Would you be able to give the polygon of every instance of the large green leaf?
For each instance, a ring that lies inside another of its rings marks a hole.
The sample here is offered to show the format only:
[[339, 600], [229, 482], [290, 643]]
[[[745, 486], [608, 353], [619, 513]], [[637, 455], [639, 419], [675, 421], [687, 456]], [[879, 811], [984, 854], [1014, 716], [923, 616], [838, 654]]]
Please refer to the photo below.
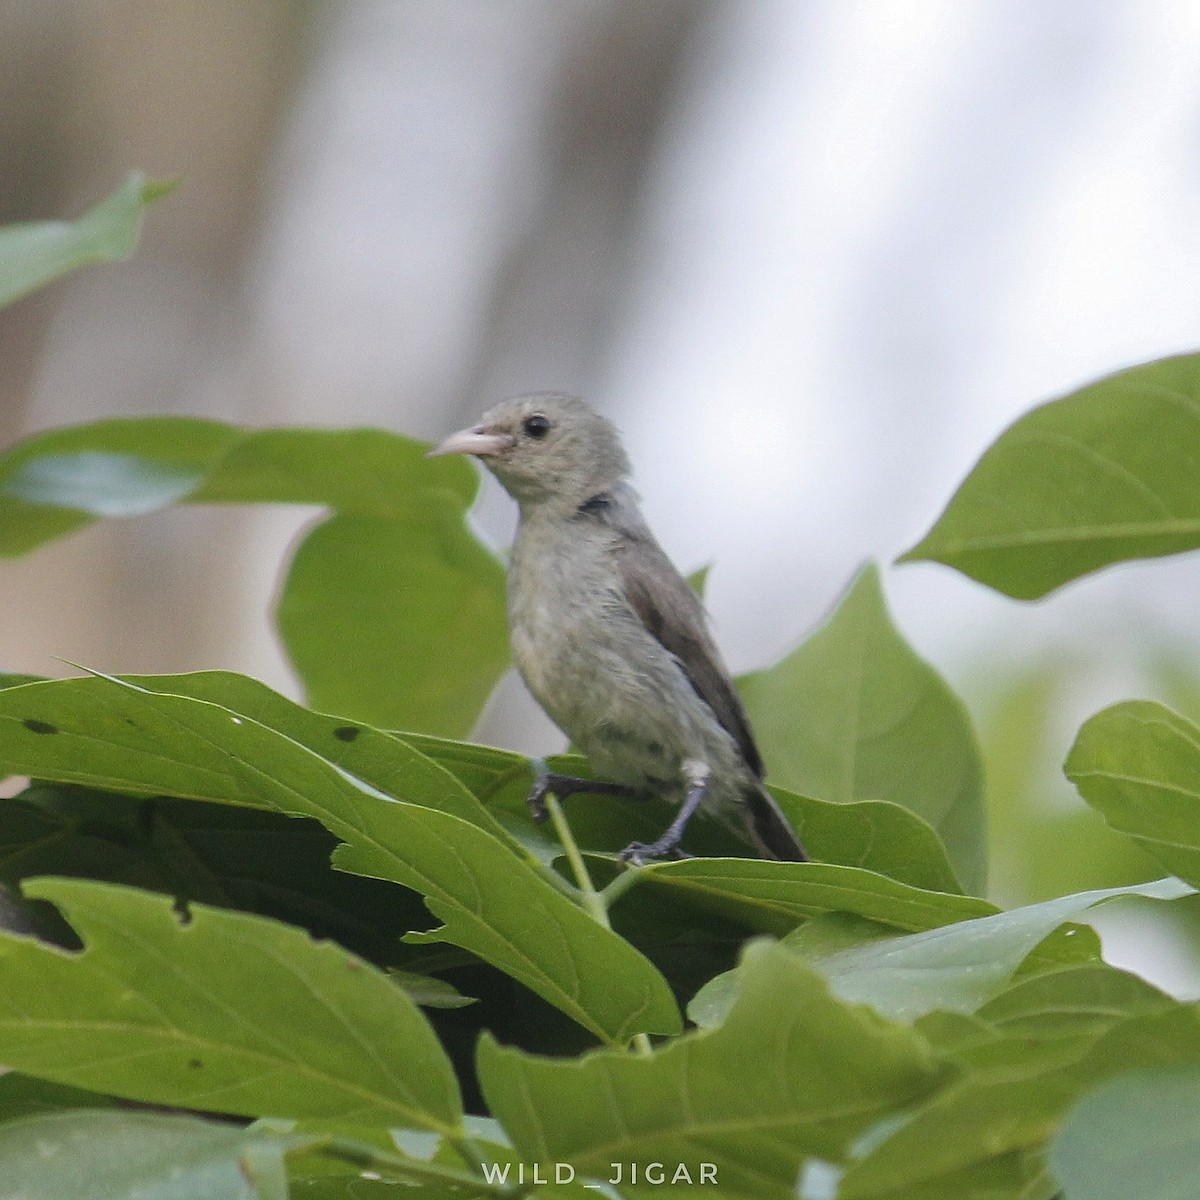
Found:
[[[135, 793], [171, 795], [269, 808], [287, 814], [315, 818], [346, 844], [336, 851], [335, 865], [352, 872], [400, 883], [420, 893], [435, 916], [445, 923], [434, 936], [463, 947], [516, 978], [604, 1040], [621, 1042], [638, 1032], [672, 1033], [680, 1027], [678, 1008], [663, 976], [632, 945], [595, 922], [506, 838], [488, 831], [490, 818], [453, 778], [430, 763], [414, 775], [398, 769], [390, 778], [371, 730], [293, 712], [295, 737], [287, 701], [271, 701], [254, 685], [230, 686], [231, 702], [245, 701], [281, 726], [279, 730], [211, 701], [147, 690], [144, 686], [103, 678], [42, 682], [0, 691], [0, 770]], [[302, 744], [325, 738], [347, 756], [361, 745], [363, 773], [400, 793], [394, 797]], [[163, 684], [212, 693], [219, 680], [201, 676]], [[397, 761], [404, 764], [406, 748], [396, 742]], [[446, 810], [422, 806], [445, 802]], [[349, 739], [337, 729], [356, 731]], [[409, 761], [421, 756], [407, 748]]]
[[960, 894], [963, 888], [947, 856], [945, 845], [927, 820], [900, 804], [883, 800], [837, 801], [821, 800], [776, 788], [771, 788], [782, 809], [799, 832], [811, 856], [818, 862], [860, 867], [925, 890]]
[[246, 1129], [191, 1117], [153, 1113], [76, 1110], [27, 1118], [0, 1125], [0, 1200], [242, 1200], [285, 1200], [288, 1196], [284, 1154], [312, 1138], [281, 1134], [259, 1127]]
[[135, 248], [145, 206], [172, 190], [174, 183], [147, 182], [143, 173], [133, 171], [113, 193], [75, 221], [37, 221], [0, 227], [0, 306], [4, 306], [63, 275], [86, 264], [127, 259]]
[[1082, 1031], [1099, 1033], [1126, 1017], [1173, 1007], [1177, 1002], [1139, 977], [1099, 961], [1021, 976], [1000, 994], [978, 1009], [978, 1017], [1007, 1032], [1044, 1038], [1068, 1035]]
[[467, 462], [425, 459], [423, 443], [381, 430], [245, 429], [218, 422], [178, 417], [112, 419], [38, 434], [14, 446], [0, 460], [0, 554], [19, 555], [100, 518], [144, 515], [178, 503], [292, 503], [327, 506], [337, 514], [311, 531], [302, 543], [281, 594], [278, 617], [285, 645], [314, 706], [379, 725], [455, 736], [468, 732], [509, 659], [504, 615], [503, 567], [463, 521], [479, 481]]
[[[505, 830], [456, 778], [404, 737], [314, 711], [293, 702], [255, 679], [228, 671], [205, 671], [176, 675], [128, 676], [129, 683], [158, 693], [186, 697], [215, 704], [265, 726], [306, 747], [321, 758], [385, 794], [449, 812], [480, 827], [504, 840]], [[426, 739], [432, 745], [442, 745], [441, 739]]]
[[654, 864], [642, 869], [638, 884], [662, 889], [693, 904], [763, 932], [783, 934], [807, 918], [831, 911], [852, 913], [905, 930], [922, 930], [995, 913], [996, 907], [983, 900], [957, 894], [926, 891], [863, 869], [822, 863], [788, 863], [747, 859], [698, 858]]
[[[1028, 1193], [1018, 1190], [962, 1191], [964, 1179], [1014, 1182], [1009, 1155], [1024, 1160], [1024, 1172], [1038, 1180], [1045, 1146], [1074, 1100], [1105, 1079], [1125, 1071], [1200, 1060], [1200, 1021], [1194, 1007], [1175, 1004], [1120, 1019], [1105, 1027], [1069, 1037], [1042, 1038], [1003, 1037], [966, 1064], [971, 1067], [939, 1093], [897, 1121], [885, 1122], [860, 1144], [860, 1159], [848, 1169], [837, 1192], [838, 1200], [960, 1200], [967, 1195], [1022, 1200]], [[1034, 1195], [1049, 1197], [1056, 1191], [1041, 1180]], [[1144, 1194], [1137, 1188], [1126, 1196]]]
[[[479, 1070], [485, 1097], [527, 1162], [570, 1161], [583, 1173], [608, 1180], [614, 1163], [663, 1163], [668, 1180], [681, 1163], [696, 1182], [700, 1163], [714, 1164], [719, 1194], [734, 1197], [792, 1197], [798, 1169], [807, 1156], [835, 1157], [843, 1154], [850, 1140], [882, 1115], [930, 1095], [947, 1076], [919, 1035], [833, 998], [819, 977], [786, 951], [768, 945], [751, 958], [738, 1002], [721, 1028], [689, 1034], [645, 1057], [599, 1051], [574, 1061], [535, 1058], [486, 1039], [480, 1045]], [[618, 1189], [627, 1196], [658, 1195], [663, 1189], [639, 1178], [637, 1185]]]
[[832, 990], [843, 999], [867, 1004], [894, 1020], [911, 1021], [935, 1009], [971, 1013], [1006, 987], [1027, 956], [1055, 929], [1099, 903], [1121, 895], [1141, 895], [1170, 900], [1193, 890], [1175, 879], [1154, 884], [1093, 891], [893, 938], [871, 940], [815, 960], [814, 965], [829, 980]]
[[429, 510], [406, 518], [335, 515], [311, 530], [297, 549], [282, 591], [277, 614], [281, 638], [314, 706], [389, 726], [447, 732], [466, 732], [483, 707], [496, 681], [510, 663], [499, 563], [480, 543], [462, 535], [461, 514], [448, 504], [437, 522]]
[[316, 809], [320, 797], [342, 797], [344, 820], [352, 805], [392, 797], [439, 808], [503, 837], [503, 832], [476, 800], [454, 778], [401, 741], [375, 729], [308, 711], [252, 680], [226, 672], [134, 677], [126, 681], [96, 676], [39, 682], [0, 692], [0, 769], [45, 779], [126, 791], [246, 804], [286, 811], [287, 797], [300, 790]]
[[1050, 1151], [1050, 1164], [1070, 1200], [1127, 1200], [1135, 1195], [1157, 1200], [1194, 1200], [1200, 1175], [1200, 1131], [1192, 1117], [1200, 1108], [1200, 1068], [1192, 1066], [1129, 1073], [1110, 1079], [1085, 1096], [1068, 1115]]
[[[844, 912], [800, 928], [781, 942], [802, 957], [826, 978], [834, 994], [847, 1001], [867, 1004], [890, 1019], [909, 1023], [933, 1011], [972, 1013], [1005, 990], [1033, 952], [1053, 931], [1098, 904], [1122, 895], [1140, 895], [1168, 901], [1193, 892], [1189, 886], [1173, 879], [1152, 884], [1091, 891], [1009, 911], [957, 921], [911, 934], [899, 935], [874, 921], [864, 922]], [[740, 979], [740, 968], [712, 979], [688, 1007], [690, 1016], [708, 1026], [719, 1022], [735, 995]]]
[[466, 462], [425, 459], [421, 442], [377, 429], [247, 429], [217, 421], [170, 416], [143, 418], [115, 418], [38, 433], [10, 447], [0, 461], [0, 553], [19, 554], [100, 517], [135, 516], [157, 511], [181, 499], [199, 503], [289, 503], [319, 505], [352, 515], [393, 517], [418, 515], [431, 503], [456, 504], [460, 512], [473, 500], [479, 480]]
[[1200, 883], [1200, 728], [1161, 705], [1147, 700], [1115, 704], [1092, 717], [1083, 725], [1065, 763], [1065, 771], [1087, 802], [1097, 809], [1114, 828], [1130, 834], [1147, 853], [1189, 882]]
[[[529, 758], [514, 752], [494, 747], [405, 731], [401, 736], [404, 741], [449, 771], [480, 799], [488, 803], [506, 783], [519, 776], [523, 781], [532, 782]], [[586, 771], [586, 760], [571, 756], [575, 768], [581, 765]]]
[[917, 657], [900, 636], [888, 616], [877, 569], [870, 567], [859, 576], [829, 621], [802, 645], [774, 667], [746, 676], [739, 683], [755, 724], [771, 779], [812, 797], [838, 802], [880, 800], [901, 804], [923, 818], [940, 835], [962, 886], [975, 895], [982, 891], [986, 870], [986, 836], [979, 751], [964, 708], [931, 667]]
[[1002, 434], [977, 463], [928, 534], [901, 559], [940, 561], [1014, 598], [1034, 599], [1081, 575], [1123, 560], [1171, 554], [1200, 547], [1200, 492], [1196, 487], [1196, 453], [1200, 440], [1200, 354], [1162, 359], [1118, 372], [1030, 411]]
[[0, 1014], [0, 1060], [24, 1072], [60, 1082], [144, 1101], [218, 1112], [402, 1125], [448, 1133], [457, 1130], [461, 1115], [458, 1087], [449, 1062], [420, 1010], [387, 976], [334, 944], [315, 942], [303, 931], [260, 917], [195, 905], [181, 918], [170, 898], [110, 884], [41, 878], [25, 884], [26, 892], [58, 904], [85, 946], [75, 953], [31, 939], [0, 932], [0, 959], [6, 984]]

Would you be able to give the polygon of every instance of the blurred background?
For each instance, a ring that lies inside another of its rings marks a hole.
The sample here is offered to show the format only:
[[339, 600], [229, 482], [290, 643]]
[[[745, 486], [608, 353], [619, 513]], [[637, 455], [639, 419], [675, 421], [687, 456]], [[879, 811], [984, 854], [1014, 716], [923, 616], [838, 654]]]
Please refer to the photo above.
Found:
[[[714, 563], [707, 594], [719, 637], [736, 671], [773, 662], [819, 622], [865, 559], [888, 561], [922, 535], [985, 446], [1022, 410], [1116, 368], [1200, 344], [1200, 5], [1184, 0], [494, 0], [189, 0], [0, 0], [0, 221], [77, 215], [137, 167], [184, 184], [151, 210], [134, 260], [73, 275], [0, 314], [0, 443], [55, 425], [121, 414], [189, 413], [249, 423], [380, 424], [431, 440], [465, 424], [506, 393], [559, 388], [589, 396], [624, 428], [650, 521], [682, 569]], [[1010, 602], [939, 566], [890, 569], [884, 578], [900, 628], [966, 699], [980, 730], [991, 778], [995, 896], [1005, 903], [1156, 874], [1079, 803], [1058, 769], [1080, 720], [1109, 700], [1150, 694], [1200, 716], [1200, 555], [1111, 569], [1034, 605]], [[56, 656], [111, 671], [243, 670], [295, 695], [268, 616], [278, 568], [308, 512], [197, 509], [102, 525], [0, 568], [0, 667], [61, 674]], [[562, 743], [511, 680], [499, 689], [479, 736], [544, 753]], [[477, 519], [498, 546], [511, 534], [512, 507], [489, 485]]]

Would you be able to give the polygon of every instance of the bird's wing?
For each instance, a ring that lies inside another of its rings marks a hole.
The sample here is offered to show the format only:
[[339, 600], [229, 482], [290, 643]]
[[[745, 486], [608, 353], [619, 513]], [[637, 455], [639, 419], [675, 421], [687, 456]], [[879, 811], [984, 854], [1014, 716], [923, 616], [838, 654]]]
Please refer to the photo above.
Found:
[[761, 779], [764, 767], [744, 709], [708, 629], [704, 610], [698, 598], [639, 519], [623, 521], [614, 555], [626, 598], [648, 631], [677, 659], [697, 694], [705, 701], [719, 722], [734, 739], [750, 769]]

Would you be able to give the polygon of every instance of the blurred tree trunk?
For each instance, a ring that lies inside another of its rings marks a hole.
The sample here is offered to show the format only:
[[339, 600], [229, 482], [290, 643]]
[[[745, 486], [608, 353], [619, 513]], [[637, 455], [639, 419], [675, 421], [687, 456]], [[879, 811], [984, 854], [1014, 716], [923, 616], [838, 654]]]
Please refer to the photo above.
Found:
[[[711, 7], [695, 0], [357, 0], [327, 7], [286, 0], [165, 5], [153, 0], [64, 0], [21, 20], [0, 7], [0, 45], [23, 69], [3, 84], [25, 115], [4, 132], [27, 189], [20, 216], [72, 215], [103, 194], [132, 166], [184, 179], [180, 189], [150, 212], [139, 252], [129, 264], [82, 272], [24, 303], [7, 329], [8, 378], [24, 381], [10, 397], [6, 432], [120, 414], [176, 411], [258, 422], [382, 423], [431, 437], [505, 392], [534, 388], [590, 389], [620, 303], [642, 184], [688, 37]], [[5, 567], [0, 577], [0, 666], [46, 672], [55, 654], [114, 671], [236, 666], [280, 685], [288, 679], [269, 628], [267, 610], [277, 568], [300, 519], [296, 513], [177, 512], [130, 524], [108, 523]]]
[[[32, 219], [57, 211], [62, 201], [69, 150], [65, 116], [68, 74], [62, 49], [68, 22], [65, 6], [52, 4], [38, 5], [9, 0], [0, 8], [0, 102], [0, 179], [0, 224]], [[0, 318], [0, 445], [13, 440], [25, 426], [28, 391], [35, 371], [38, 351], [54, 304], [53, 297], [43, 291], [8, 309]]]
[[[24, 430], [121, 414], [175, 411], [253, 417], [253, 398], [198, 389], [212, 362], [222, 362], [238, 329], [237, 299], [246, 247], [253, 239], [262, 197], [263, 168], [272, 151], [274, 126], [291, 92], [304, 47], [307, 4], [294, 0], [162, 4], [154, 0], [82, 0], [33, 4], [18, 2], [0, 8], [0, 94], [6, 114], [2, 132], [5, 220], [73, 216], [106, 193], [133, 167], [184, 180], [180, 189], [151, 212], [138, 253], [128, 264], [76, 273], [0, 315], [0, 378], [5, 379], [0, 429], [6, 441]], [[234, 616], [234, 593], [220, 583], [238, 527], [232, 519], [200, 521], [195, 513], [177, 513], [152, 521], [96, 528], [27, 559], [6, 563], [0, 579], [0, 664], [52, 674], [54, 654], [99, 667], [165, 670], [203, 665]]]

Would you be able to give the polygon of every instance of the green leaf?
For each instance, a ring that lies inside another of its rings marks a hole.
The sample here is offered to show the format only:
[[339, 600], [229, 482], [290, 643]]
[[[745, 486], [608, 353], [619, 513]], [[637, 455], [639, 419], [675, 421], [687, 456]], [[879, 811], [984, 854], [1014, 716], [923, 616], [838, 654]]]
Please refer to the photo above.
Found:
[[55, 506], [87, 512], [97, 517], [118, 518], [136, 517], [163, 509], [189, 496], [203, 480], [203, 474], [197, 468], [178, 463], [159, 462], [129, 454], [93, 451], [83, 451], [76, 453], [48, 455], [30, 460], [5, 486], [6, 494], [34, 506]]
[[[677, 1005], [664, 978], [634, 946], [597, 924], [507, 839], [484, 830], [489, 818], [480, 809], [475, 822], [420, 804], [449, 796], [471, 816], [478, 803], [430, 763], [438, 793], [428, 795], [429, 770], [406, 779], [401, 770], [389, 781], [403, 796], [397, 800], [303, 745], [328, 718], [297, 720], [296, 739], [210, 701], [150, 691], [132, 684], [99, 677], [38, 683], [0, 693], [0, 769], [134, 793], [160, 794], [261, 807], [318, 820], [343, 842], [333, 861], [341, 869], [402, 884], [422, 894], [430, 911], [446, 924], [431, 936], [465, 948], [513, 976], [602, 1039], [621, 1043], [637, 1032], [672, 1033], [681, 1026]], [[366, 731], [345, 742], [335, 731], [327, 739], [335, 745], [363, 747], [363, 772], [383, 781], [381, 763]], [[286, 703], [269, 701], [256, 686], [230, 688], [236, 701], [248, 694], [287, 729]], [[197, 686], [212, 695], [213, 680], [167, 677], [163, 686]]]
[[848, 1001], [866, 1003], [890, 1019], [908, 1022], [935, 1010], [971, 1013], [1005, 989], [1025, 959], [1054, 929], [1099, 903], [1121, 895], [1141, 895], [1167, 900], [1192, 893], [1189, 887], [1174, 879], [1151, 884], [1093, 891], [907, 935], [884, 939], [874, 938], [816, 959], [813, 964], [828, 980], [835, 994]]
[[[679, 1163], [690, 1167], [695, 1182], [698, 1163], [714, 1163], [720, 1195], [768, 1200], [793, 1196], [797, 1173], [805, 1157], [842, 1155], [851, 1139], [885, 1113], [930, 1095], [946, 1076], [920, 1036], [832, 997], [819, 977], [786, 951], [767, 946], [749, 959], [743, 990], [727, 1021], [718, 1029], [685, 1035], [646, 1057], [599, 1051], [577, 1060], [542, 1059], [500, 1047], [486, 1036], [479, 1049], [479, 1076], [486, 1099], [526, 1162], [570, 1161], [582, 1173], [608, 1180], [614, 1162], [663, 1163], [669, 1179]], [[640, 1183], [620, 1190], [630, 1196], [657, 1194], [663, 1189]]]
[[425, 459], [423, 443], [381, 430], [248, 429], [194, 418], [160, 417], [110, 420], [37, 434], [0, 456], [0, 554], [18, 555], [103, 517], [139, 516], [179, 503], [292, 503], [324, 506], [336, 512], [303, 539], [281, 593], [278, 616], [281, 636], [314, 705], [375, 724], [457, 736], [468, 732], [509, 659], [504, 613], [503, 567], [464, 523], [479, 477], [467, 463]]
[[[1056, 1186], [1046, 1171], [1040, 1154], [1033, 1151], [1016, 1150], [984, 1158], [957, 1169], [948, 1170], [932, 1179], [924, 1179], [914, 1186], [894, 1190], [874, 1191], [860, 1194], [883, 1200], [968, 1200], [1060, 1200]], [[854, 1188], [858, 1182], [852, 1175], [847, 1187]], [[846, 1197], [861, 1195], [848, 1190]]]
[[[1166, 900], [1192, 894], [1192, 889], [1176, 880], [1163, 880], [1153, 884], [1098, 890], [982, 917], [961, 920], [904, 936], [883, 924], [843, 911], [818, 917], [786, 935], [780, 943], [822, 973], [836, 996], [849, 1002], [866, 1003], [890, 1020], [910, 1023], [932, 1012], [972, 1013], [1004, 993], [1018, 972], [1056, 971], [1062, 960], [1057, 953], [1047, 953], [1040, 962], [1034, 954], [1054, 931], [1097, 904], [1121, 895], [1139, 895]], [[738, 992], [741, 967], [714, 977], [693, 999], [687, 1013], [700, 1025], [720, 1024]], [[1023, 1007], [1014, 1004], [1009, 1016], [1030, 1015], [1029, 998], [1042, 995], [1028, 983]], [[1097, 975], [1074, 975], [1073, 982], [1086, 979], [1099, 989], [1105, 985]], [[1087, 941], [1084, 931], [1071, 925], [1063, 933]]]
[[[482, 1188], [465, 1192], [460, 1185], [406, 1184], [401, 1188], [395, 1180], [354, 1173], [343, 1173], [317, 1178], [301, 1175], [291, 1177], [290, 1200], [397, 1200], [397, 1192], [406, 1200], [477, 1200], [490, 1194]], [[595, 1193], [584, 1193], [585, 1198]]]
[[429, 910], [445, 924], [429, 934], [409, 934], [410, 941], [443, 940], [471, 951], [529, 987], [602, 1040], [621, 1045], [638, 1032], [676, 1033], [683, 1023], [667, 982], [649, 960], [623, 939], [599, 925], [542, 876], [509, 853], [498, 853], [499, 844], [475, 827], [438, 812], [407, 806], [410, 811], [392, 824], [383, 840], [372, 846], [360, 838], [334, 855], [336, 866], [396, 880], [424, 894]]
[[[388, 796], [441, 808], [503, 837], [503, 830], [459, 783], [404, 743], [380, 731], [305, 710], [252, 680], [226, 672], [206, 672], [188, 675], [131, 677], [126, 681], [98, 676], [46, 681], [0, 692], [0, 769], [45, 779], [145, 794], [162, 794], [288, 810], [288, 800], [297, 790], [343, 797], [344, 804], [375, 804]], [[315, 800], [300, 815], [320, 816]]]
[[1200, 1068], [1192, 1066], [1129, 1073], [1109, 1080], [1084, 1096], [1068, 1115], [1050, 1150], [1050, 1165], [1071, 1200], [1128, 1200], [1133, 1196], [1152, 1197], [1156, 1200], [1193, 1200], [1200, 1171], [1200, 1133], [1190, 1115], [1200, 1110]]
[[510, 661], [503, 604], [503, 569], [494, 556], [461, 530], [461, 513], [446, 505], [440, 521], [432, 520], [433, 509], [406, 519], [335, 515], [308, 533], [295, 553], [279, 602], [278, 625], [290, 659], [305, 683], [309, 702], [316, 707], [390, 727], [448, 733], [467, 733]]
[[1032, 410], [1007, 429], [979, 460], [930, 531], [900, 561], [931, 560], [944, 563], [1016, 599], [1035, 599], [1082, 575], [1118, 561], [1177, 553], [1200, 546], [1200, 495], [1195, 487], [1197, 442], [1200, 437], [1200, 354], [1161, 359], [1113, 374]]
[[283, 1135], [261, 1127], [248, 1128], [168, 1114], [82, 1110], [27, 1118], [0, 1126], [0, 1195], [6, 1200], [173, 1200], [287, 1200], [285, 1153], [312, 1140], [299, 1135]]
[[[217, 705], [271, 729], [296, 742], [366, 784], [390, 796], [449, 812], [486, 830], [504, 841], [507, 836], [502, 826], [449, 771], [433, 762], [410, 738], [312, 711], [280, 695], [259, 681], [230, 671], [207, 671], [176, 675], [126, 677], [131, 684], [162, 694], [183, 696]], [[429, 738], [430, 744], [443, 745], [440, 739]]]
[[171, 190], [174, 185], [147, 181], [141, 172], [132, 172], [118, 189], [74, 222], [60, 221], [29, 222], [0, 227], [0, 306], [6, 305], [69, 272], [87, 264], [128, 259], [135, 248], [145, 207]]
[[41, 878], [25, 885], [26, 893], [57, 903], [84, 943], [81, 953], [0, 932], [0, 958], [6, 983], [0, 1019], [0, 1061], [46, 1079], [155, 1103], [226, 1113], [395, 1124], [452, 1133], [462, 1117], [457, 1084], [449, 1062], [421, 1011], [384, 974], [332, 943], [316, 943], [300, 930], [258, 917], [195, 905], [183, 920], [166, 897], [108, 884]]
[[1144, 850], [1171, 871], [1192, 883], [1200, 883], [1200, 728], [1165, 707], [1151, 701], [1131, 701], [1112, 706], [1091, 717], [1081, 729], [1065, 763], [1065, 771], [1087, 802], [1099, 810], [1111, 827], [1131, 835]]
[[859, 576], [829, 621], [802, 645], [774, 667], [746, 676], [739, 682], [773, 780], [806, 795], [839, 802], [876, 800], [896, 803], [916, 813], [939, 834], [963, 888], [976, 894], [982, 891], [987, 868], [980, 754], [964, 708], [932, 668], [916, 656], [900, 636], [888, 616], [877, 568], [868, 567]]
[[0, 690], [23, 685], [27, 683], [42, 681], [45, 677], [25, 674], [5, 672], [0, 672]]
[[114, 419], [37, 434], [10, 447], [0, 459], [0, 555], [19, 556], [54, 538], [65, 535], [108, 513], [147, 513], [152, 494], [164, 505], [174, 501], [163, 487], [146, 489], [146, 479], [174, 479], [179, 487], [188, 478], [195, 489], [239, 437], [234, 427], [195, 418], [168, 417], [141, 419]]
[[740, 922], [757, 931], [782, 935], [806, 919], [829, 911], [850, 912], [901, 929], [922, 930], [997, 912], [996, 907], [983, 900], [960, 895], [924, 891], [863, 869], [820, 863], [787, 863], [746, 859], [699, 858], [642, 867], [638, 883], [662, 890], [697, 907]]
[[0, 1075], [0, 1123], [24, 1117], [41, 1115], [66, 1109], [76, 1109], [96, 1107], [105, 1108], [113, 1106], [116, 1102], [108, 1096], [27, 1076], [14, 1071], [7, 1071]]
[[[247, 428], [199, 418], [167, 416], [140, 418], [114, 418], [37, 433], [7, 449], [0, 461], [0, 489], [9, 500], [0, 513], [0, 551], [18, 555], [99, 515], [153, 511], [139, 475], [70, 470], [99, 459], [135, 460], [165, 474], [191, 473], [197, 480], [188, 500], [199, 503], [286, 503], [324, 506], [353, 516], [414, 517], [431, 504], [452, 504], [461, 512], [474, 500], [479, 479], [466, 462], [425, 459], [423, 442], [378, 429]], [[46, 506], [72, 509], [75, 521], [27, 530]], [[160, 508], [172, 502], [163, 494]]]
[[388, 973], [393, 982], [400, 986], [414, 1003], [427, 1008], [460, 1008], [476, 1003], [476, 998], [464, 995], [450, 983], [435, 977], [392, 968]]
[[289, 1181], [293, 1200], [305, 1197], [314, 1200], [361, 1200], [381, 1196], [394, 1200], [397, 1193], [415, 1200], [473, 1200], [509, 1194], [503, 1187], [490, 1185], [483, 1171], [493, 1163], [511, 1162], [511, 1150], [496, 1122], [488, 1118], [466, 1115], [463, 1120], [463, 1137], [454, 1139], [426, 1131], [394, 1127], [384, 1129], [361, 1126], [318, 1131], [328, 1135], [325, 1141], [289, 1157]]
[[800, 834], [809, 853], [818, 862], [860, 867], [925, 890], [962, 894], [962, 887], [948, 858], [944, 844], [928, 822], [912, 810], [892, 801], [870, 800], [840, 802], [815, 799], [772, 786], [771, 792]]
[[[451, 773], [480, 800], [489, 804], [497, 792], [516, 777], [532, 783], [531, 763], [527, 757], [511, 751], [483, 745], [405, 731], [394, 735]], [[577, 764], [587, 764], [585, 759], [573, 759]]]
[[[1129, 1070], [1200, 1060], [1200, 1024], [1194, 1007], [1175, 1004], [1160, 1010], [1131, 1016], [1102, 1031], [1063, 1038], [1033, 1039], [1019, 1035], [994, 1042], [989, 1054], [942, 1091], [898, 1121], [885, 1122], [859, 1145], [859, 1158], [843, 1176], [837, 1200], [895, 1200], [921, 1197], [930, 1200], [958, 1200], [973, 1193], [953, 1189], [973, 1173], [989, 1174], [1008, 1154], [1027, 1158], [1031, 1172], [1043, 1156], [1044, 1146], [1075, 1099], [1106, 1078]], [[1036, 1194], [1053, 1195], [1053, 1188]]]
[[1176, 1001], [1137, 976], [1102, 963], [1068, 967], [1022, 978], [977, 1010], [980, 1017], [1004, 1031], [1044, 1038], [1073, 1034], [1085, 1030], [1099, 1032], [1127, 1016], [1172, 1007]]

